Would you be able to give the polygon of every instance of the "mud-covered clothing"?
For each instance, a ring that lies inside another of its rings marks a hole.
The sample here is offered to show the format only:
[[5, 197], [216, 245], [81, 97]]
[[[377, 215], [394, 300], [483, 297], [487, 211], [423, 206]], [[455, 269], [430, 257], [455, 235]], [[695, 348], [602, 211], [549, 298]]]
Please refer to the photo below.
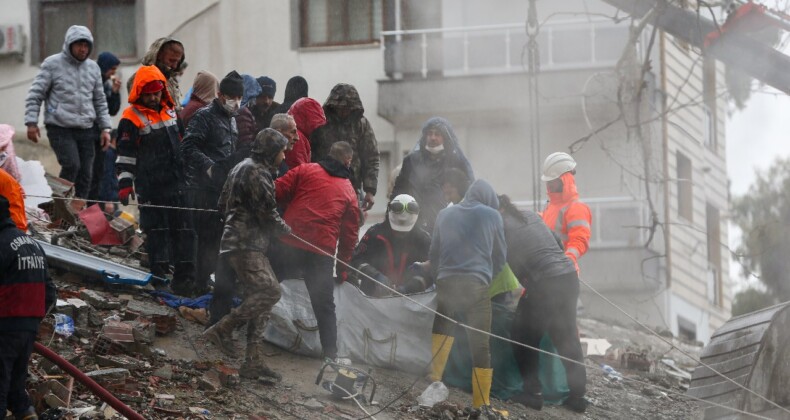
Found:
[[40, 321], [45, 315], [46, 311], [56, 300], [56, 292], [48, 271], [48, 264], [43, 250], [34, 239], [18, 229], [10, 218], [0, 220], [0, 332], [24, 331], [37, 332]]
[[198, 110], [192, 117], [186, 129], [186, 135], [181, 144], [180, 150], [186, 169], [188, 186], [206, 188], [214, 190], [219, 194], [225, 179], [210, 178], [207, 172], [217, 161], [227, 158], [235, 149], [239, 134], [235, 118], [226, 111], [218, 99], [214, 99], [211, 104]]
[[219, 200], [219, 210], [224, 215], [225, 223], [220, 246], [220, 254], [242, 251], [257, 251], [263, 253], [267, 251], [271, 236], [290, 231], [278, 214], [272, 175], [273, 168], [264, 163], [247, 158], [235, 167], [229, 175]]
[[[542, 278], [536, 281], [530, 280], [526, 296], [520, 299], [512, 324], [511, 337], [514, 341], [536, 348], [540, 348], [540, 342], [544, 334], [548, 334], [559, 355], [583, 363], [584, 359], [580, 342], [577, 334], [576, 315], [576, 307], [579, 291], [579, 282], [578, 275], [574, 269], [572, 272], [551, 278]], [[524, 392], [531, 394], [541, 392], [538, 370], [540, 352], [513, 344], [513, 352], [519, 367], [524, 383]], [[565, 368], [570, 398], [583, 397], [586, 391], [586, 371], [584, 366], [562, 359]]]
[[289, 169], [311, 161], [312, 152], [311, 151], [310, 138], [316, 129], [326, 124], [326, 118], [322, 107], [319, 102], [311, 98], [301, 98], [295, 102], [288, 111], [288, 114], [292, 116], [297, 126], [298, 140], [291, 151], [286, 151], [285, 161]]
[[153, 109], [137, 104], [143, 87], [148, 83], [157, 80], [164, 83], [164, 77], [155, 66], [144, 66], [139, 69], [129, 97], [130, 106], [124, 110], [118, 128], [117, 151], [118, 149], [117, 169], [120, 188], [126, 188], [134, 182], [136, 193], [141, 197], [145, 197], [177, 194], [179, 189], [183, 187], [182, 162], [179, 154], [180, 138], [176, 116], [170, 96], [164, 91], [158, 109]]
[[67, 30], [61, 52], [48, 57], [41, 63], [41, 69], [34, 79], [26, 99], [25, 125], [37, 125], [41, 104], [45, 101], [44, 124], [65, 128], [89, 129], [96, 125], [101, 129], [108, 129], [112, 127], [100, 69], [97, 63], [90, 59], [79, 61], [70, 53], [71, 44], [80, 40], [87, 40], [93, 48], [93, 37], [87, 27], [74, 25]]
[[[313, 162], [318, 162], [327, 157], [333, 144], [340, 141], [345, 141], [349, 143], [354, 151], [351, 166], [352, 171], [351, 182], [355, 191], [363, 190], [368, 193], [376, 195], [379, 166], [379, 152], [376, 137], [368, 120], [363, 116], [364, 109], [357, 91], [352, 85], [344, 84], [338, 84], [332, 90], [323, 107], [327, 123], [315, 130], [310, 138]], [[338, 116], [337, 111], [341, 107], [350, 109], [351, 113], [347, 118], [343, 119]]]
[[563, 191], [558, 193], [548, 192], [549, 203], [542, 215], [543, 220], [550, 229], [560, 236], [565, 248], [565, 254], [578, 266], [578, 259], [586, 253], [589, 248], [589, 243], [591, 236], [591, 226], [592, 222], [590, 209], [587, 205], [580, 201], [575, 182], [574, 174], [567, 172], [560, 176], [563, 186]]
[[[470, 183], [474, 180], [474, 175], [471, 165], [459, 147], [458, 140], [449, 122], [441, 117], [435, 117], [428, 120], [424, 125], [417, 149], [410, 152], [404, 159], [399, 173], [395, 180], [389, 199], [401, 194], [408, 194], [414, 197], [421, 207], [417, 225], [429, 232], [433, 230], [437, 214], [449, 204], [444, 195], [442, 188], [445, 171], [455, 167], [467, 175]], [[437, 129], [442, 132], [444, 140], [442, 152], [434, 155], [426, 150], [426, 132], [430, 129]]]
[[[124, 110], [118, 129], [117, 166], [119, 188], [125, 188], [134, 185], [140, 204], [173, 207], [186, 207], [185, 186], [179, 150], [180, 138], [178, 124], [171, 96], [164, 90], [158, 110], [137, 104], [145, 85], [153, 81], [165, 82], [164, 75], [154, 66], [143, 66], [138, 71], [129, 96], [130, 106]], [[164, 277], [170, 265], [174, 265], [173, 290], [182, 295], [194, 283], [197, 239], [190, 222], [191, 215], [180, 210], [140, 206], [140, 225], [146, 236], [145, 246], [148, 253], [152, 272], [155, 276]]]
[[492, 280], [501, 270], [506, 262], [507, 252], [502, 219], [498, 210], [499, 202], [493, 189], [486, 181], [479, 179], [472, 184], [461, 203], [448, 207], [439, 213], [432, 237], [430, 252], [431, 267], [438, 282], [445, 277], [456, 276], [474, 277], [488, 286]]
[[522, 220], [508, 213], [503, 214], [504, 230], [508, 253], [507, 260], [513, 272], [526, 288], [523, 280], [532, 281], [564, 275], [576, 271], [573, 263], [565, 254], [551, 232], [537, 213], [529, 210], [521, 210]]
[[[318, 163], [304, 164], [290, 170], [275, 182], [277, 203], [285, 207], [284, 220], [293, 230], [294, 234], [314, 245], [327, 254], [334, 255], [337, 249], [337, 256], [341, 261], [349, 262], [358, 238], [359, 223], [361, 216], [356, 195], [349, 181], [349, 170], [335, 159], [327, 158]], [[291, 236], [283, 236], [280, 240], [289, 245], [314, 253], [321, 253], [313, 247]]]
[[245, 250], [222, 255], [221, 258], [226, 259], [236, 276], [238, 283], [243, 291], [242, 302], [219, 322], [229, 322], [234, 328], [247, 322], [247, 349], [252, 345], [259, 344], [263, 341], [263, 333], [273, 307], [281, 298], [281, 288], [265, 253], [259, 251]]
[[[351, 263], [352, 266], [359, 269], [361, 265], [366, 264], [376, 271], [367, 270], [366, 274], [374, 277], [375, 271], [386, 277], [391, 287], [403, 285], [406, 269], [413, 263], [427, 261], [431, 239], [429, 234], [415, 226], [410, 232], [397, 232], [393, 231], [388, 221], [384, 221], [369, 228], [356, 247]], [[367, 295], [375, 286], [367, 277], [359, 276], [361, 288]]]

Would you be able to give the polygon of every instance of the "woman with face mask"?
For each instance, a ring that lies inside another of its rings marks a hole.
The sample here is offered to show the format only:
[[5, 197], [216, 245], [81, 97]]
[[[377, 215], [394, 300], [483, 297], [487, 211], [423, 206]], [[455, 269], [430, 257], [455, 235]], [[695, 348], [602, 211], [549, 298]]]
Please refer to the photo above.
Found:
[[472, 167], [459, 147], [457, 138], [449, 121], [439, 117], [433, 117], [426, 122], [422, 130], [422, 135], [416, 147], [404, 158], [401, 171], [396, 180], [391, 195], [391, 199], [400, 194], [408, 194], [414, 197], [420, 204], [421, 209], [417, 225], [431, 233], [438, 212], [449, 204], [444, 195], [442, 188], [445, 171], [451, 168], [455, 168], [466, 174], [471, 183], [474, 179]]

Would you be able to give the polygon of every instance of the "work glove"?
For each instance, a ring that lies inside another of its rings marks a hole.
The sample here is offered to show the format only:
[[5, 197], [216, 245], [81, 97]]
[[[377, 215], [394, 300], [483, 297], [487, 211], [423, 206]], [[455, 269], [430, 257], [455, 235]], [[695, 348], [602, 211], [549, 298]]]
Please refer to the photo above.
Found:
[[132, 180], [128, 178], [124, 178], [126, 179], [119, 180], [119, 199], [123, 205], [129, 205], [129, 198], [135, 198], [135, 194], [134, 192]]

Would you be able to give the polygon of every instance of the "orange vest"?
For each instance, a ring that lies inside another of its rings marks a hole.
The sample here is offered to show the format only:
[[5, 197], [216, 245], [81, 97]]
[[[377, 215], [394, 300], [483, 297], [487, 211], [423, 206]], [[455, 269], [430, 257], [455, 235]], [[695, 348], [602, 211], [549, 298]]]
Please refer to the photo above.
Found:
[[577, 260], [588, 251], [591, 234], [591, 213], [589, 207], [580, 201], [572, 172], [566, 172], [560, 177], [563, 183], [563, 191], [559, 193], [548, 192], [549, 204], [542, 214], [542, 218], [549, 228], [560, 236], [567, 256], [578, 266]]

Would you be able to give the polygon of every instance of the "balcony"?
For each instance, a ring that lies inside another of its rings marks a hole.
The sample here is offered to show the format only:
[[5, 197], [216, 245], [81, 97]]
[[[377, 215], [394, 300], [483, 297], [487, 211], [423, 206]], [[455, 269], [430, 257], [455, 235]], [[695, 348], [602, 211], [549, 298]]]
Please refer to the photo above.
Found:
[[[413, 115], [449, 115], [483, 111], [501, 112], [506, 109], [523, 108], [527, 101], [523, 98], [527, 91], [525, 52], [527, 43], [526, 29], [522, 23], [483, 26], [390, 31], [381, 32], [381, 44], [387, 78], [379, 82], [379, 115], [397, 124], [399, 119]], [[550, 22], [541, 26], [537, 39], [540, 61], [540, 90], [546, 106], [578, 106], [578, 98], [589, 75], [595, 72], [614, 68], [628, 39], [628, 25], [614, 23], [610, 20], [574, 20]], [[505, 99], [521, 92], [522, 99], [515, 101]]]

